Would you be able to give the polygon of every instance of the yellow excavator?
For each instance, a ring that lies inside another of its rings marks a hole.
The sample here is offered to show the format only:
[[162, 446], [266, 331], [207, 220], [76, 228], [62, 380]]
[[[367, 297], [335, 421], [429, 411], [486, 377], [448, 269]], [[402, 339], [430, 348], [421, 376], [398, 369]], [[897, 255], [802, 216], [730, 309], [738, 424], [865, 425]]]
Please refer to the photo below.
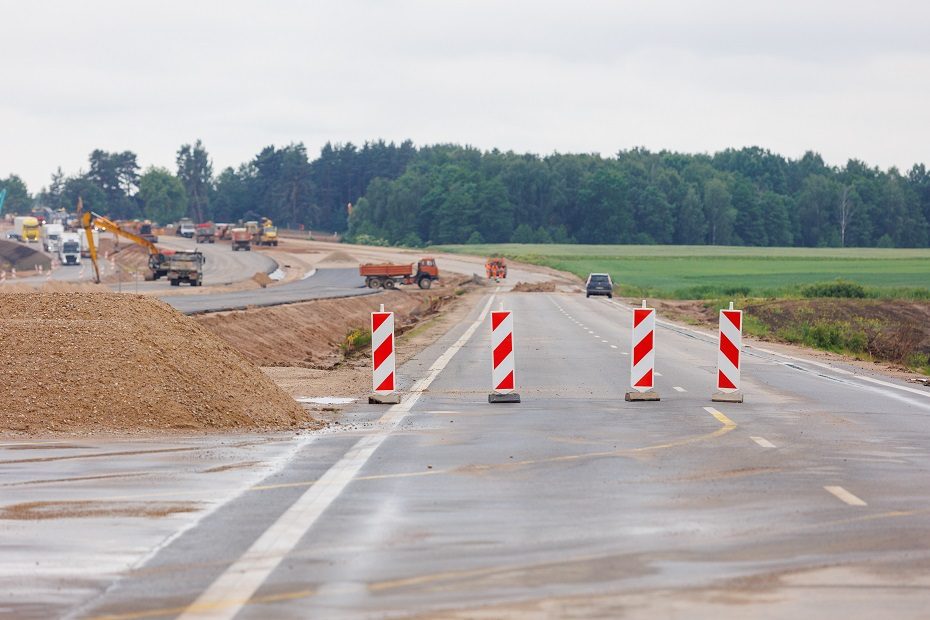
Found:
[[94, 228], [105, 230], [122, 237], [146, 248], [149, 253], [149, 262], [150, 274], [146, 274], [146, 280], [155, 280], [167, 274], [165, 267], [166, 255], [172, 252], [160, 249], [150, 241], [138, 235], [122, 229], [114, 222], [105, 217], [90, 211], [82, 213], [81, 220], [81, 225], [85, 232], [90, 256], [94, 269], [96, 282], [100, 284], [100, 273], [97, 260], [97, 250], [93, 237]]

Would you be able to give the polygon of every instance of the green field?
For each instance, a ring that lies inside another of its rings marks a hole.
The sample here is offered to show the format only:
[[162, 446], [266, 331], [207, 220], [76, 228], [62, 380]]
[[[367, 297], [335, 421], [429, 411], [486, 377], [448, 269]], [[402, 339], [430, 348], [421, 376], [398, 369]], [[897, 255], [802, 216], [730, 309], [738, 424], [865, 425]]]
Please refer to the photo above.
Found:
[[930, 299], [930, 249], [828, 248], [772, 248], [704, 246], [558, 245], [485, 244], [437, 246], [434, 250], [483, 256], [500, 255], [517, 260], [548, 266], [584, 277], [591, 272], [608, 272], [624, 295], [691, 299], [727, 296], [776, 297], [800, 295], [804, 285], [841, 279], [863, 285], [870, 297]]

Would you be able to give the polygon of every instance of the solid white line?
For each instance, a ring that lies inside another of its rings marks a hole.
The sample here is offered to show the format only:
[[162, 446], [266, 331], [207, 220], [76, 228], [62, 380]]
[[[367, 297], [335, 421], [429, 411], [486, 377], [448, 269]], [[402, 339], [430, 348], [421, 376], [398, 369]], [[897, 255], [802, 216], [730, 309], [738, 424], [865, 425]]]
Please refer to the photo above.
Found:
[[835, 496], [842, 501], [851, 506], [867, 506], [867, 503], [840, 486], [824, 486], [824, 489]]
[[349, 484], [364, 465], [406, 415], [427, 388], [486, 319], [494, 299], [493, 294], [475, 322], [432, 364], [428, 375], [414, 384], [407, 399], [389, 409], [376, 423], [382, 429], [379, 433], [363, 437], [264, 532], [239, 559], [228, 567], [178, 618], [184, 620], [231, 620], [252, 597], [272, 572]]
[[673, 389], [678, 392], [685, 392], [687, 391], [683, 388], [678, 386], [673, 386]]
[[749, 437], [756, 443], [760, 446], [764, 448], [775, 448], [774, 444], [764, 438], [756, 436]]

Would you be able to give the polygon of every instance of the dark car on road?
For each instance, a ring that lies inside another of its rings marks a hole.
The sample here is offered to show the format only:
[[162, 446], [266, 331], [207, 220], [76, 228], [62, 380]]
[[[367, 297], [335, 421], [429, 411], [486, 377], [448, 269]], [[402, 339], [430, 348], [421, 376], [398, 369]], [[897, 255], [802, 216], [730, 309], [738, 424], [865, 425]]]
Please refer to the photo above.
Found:
[[612, 299], [613, 285], [609, 274], [603, 273], [590, 273], [587, 279], [586, 286], [586, 297], [593, 295], [605, 295]]

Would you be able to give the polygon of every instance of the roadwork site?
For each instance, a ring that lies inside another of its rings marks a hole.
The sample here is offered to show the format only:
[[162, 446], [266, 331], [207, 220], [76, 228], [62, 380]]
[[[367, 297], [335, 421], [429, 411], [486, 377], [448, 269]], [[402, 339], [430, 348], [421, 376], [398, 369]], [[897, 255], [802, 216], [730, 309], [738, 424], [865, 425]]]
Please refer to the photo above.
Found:
[[[436, 256], [441, 279], [422, 289], [413, 275], [396, 290], [366, 287], [357, 264], [416, 263], [418, 256], [388, 248], [325, 250], [288, 243], [264, 252], [289, 269], [283, 281], [226, 292], [211, 283], [172, 298], [244, 303], [242, 309], [184, 313], [164, 302], [154, 286], [146, 295], [113, 293], [108, 285], [58, 283], [0, 288], [0, 384], [4, 405], [0, 420], [0, 523], [4, 532], [0, 618], [279, 618], [819, 617], [826, 608], [845, 618], [922, 617], [930, 583], [930, 493], [923, 482], [930, 467], [930, 391], [862, 364], [750, 339], [741, 342], [734, 380], [744, 402], [711, 402], [720, 382], [717, 330], [669, 321], [664, 304], [637, 324], [641, 301], [587, 296], [576, 278], [515, 263], [487, 278], [480, 258]], [[396, 405], [371, 404], [374, 345], [379, 363], [396, 363]], [[627, 402], [623, 396], [645, 363], [657, 400]], [[394, 318], [394, 331], [374, 343], [372, 314], [383, 306]], [[263, 305], [283, 290], [306, 295], [309, 281], [324, 298]], [[520, 394], [519, 402], [488, 402], [499, 391]], [[507, 376], [494, 386], [498, 364]]]

